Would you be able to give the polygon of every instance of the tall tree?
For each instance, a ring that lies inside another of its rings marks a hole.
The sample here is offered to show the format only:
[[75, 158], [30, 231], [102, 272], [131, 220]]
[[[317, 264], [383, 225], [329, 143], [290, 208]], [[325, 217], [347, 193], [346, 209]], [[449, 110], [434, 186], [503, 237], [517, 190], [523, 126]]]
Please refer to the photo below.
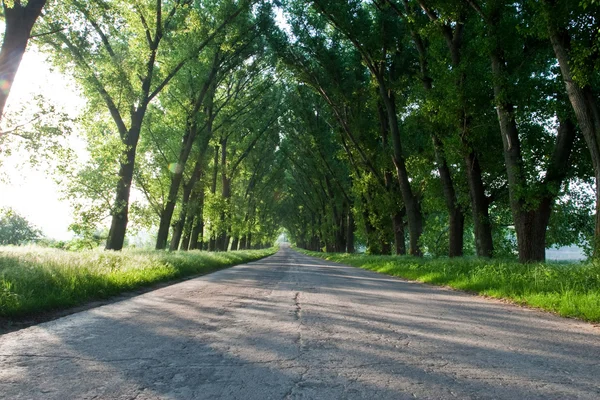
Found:
[[5, 28], [3, 40], [0, 50], [0, 121], [4, 113], [4, 109], [14, 80], [29, 41], [33, 27], [35, 23], [41, 14], [47, 0], [30, 0], [26, 1], [16, 0], [3, 0], [2, 4], [3, 16]]
[[[227, 10], [215, 29], [210, 30], [201, 28], [184, 31], [180, 29], [186, 22], [186, 18], [193, 13], [198, 20], [202, 16], [189, 0], [178, 0], [169, 4], [167, 10], [163, 10], [163, 0], [137, 3], [133, 8], [121, 3], [92, 2], [84, 3], [73, 0], [56, 9], [56, 17], [49, 16], [47, 26], [57, 31], [55, 40], [48, 41], [64, 64], [71, 63], [75, 65], [77, 72], [90, 96], [106, 107], [117, 129], [122, 145], [119, 161], [118, 177], [112, 209], [111, 225], [105, 249], [120, 250], [123, 246], [128, 221], [130, 192], [135, 167], [136, 151], [144, 118], [150, 102], [162, 91], [187, 62], [194, 58], [234, 19], [246, 8], [246, 4], [236, 7], [223, 7]], [[61, 17], [82, 22], [62, 27], [54, 21]], [[178, 43], [179, 48], [161, 49], [166, 41]]]

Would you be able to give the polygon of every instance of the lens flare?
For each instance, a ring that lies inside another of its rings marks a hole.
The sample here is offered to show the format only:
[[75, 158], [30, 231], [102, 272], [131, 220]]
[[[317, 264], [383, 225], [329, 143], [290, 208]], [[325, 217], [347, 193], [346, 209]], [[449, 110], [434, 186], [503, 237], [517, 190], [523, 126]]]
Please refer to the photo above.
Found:
[[0, 79], [0, 91], [1, 91], [6, 95], [9, 93], [10, 89], [11, 86], [9, 81], [2, 79]]
[[181, 171], [181, 166], [177, 163], [173, 163], [169, 164], [168, 168], [171, 173], [180, 173]]

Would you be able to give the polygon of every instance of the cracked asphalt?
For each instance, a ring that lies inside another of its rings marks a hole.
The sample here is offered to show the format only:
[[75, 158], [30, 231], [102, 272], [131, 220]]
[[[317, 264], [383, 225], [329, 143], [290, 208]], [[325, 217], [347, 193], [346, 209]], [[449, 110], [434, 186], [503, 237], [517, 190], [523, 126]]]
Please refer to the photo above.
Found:
[[228, 269], [131, 298], [0, 336], [0, 399], [422, 399], [600, 399], [600, 329], [589, 324], [445, 289], [409, 282], [316, 259], [282, 248], [277, 254], [260, 261]]

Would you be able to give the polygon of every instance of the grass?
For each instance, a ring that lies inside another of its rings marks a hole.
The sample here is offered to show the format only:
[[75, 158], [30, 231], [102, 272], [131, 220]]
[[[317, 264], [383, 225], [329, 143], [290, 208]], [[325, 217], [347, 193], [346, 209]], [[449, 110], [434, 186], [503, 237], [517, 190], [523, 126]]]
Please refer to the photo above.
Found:
[[443, 285], [496, 298], [508, 299], [519, 304], [535, 307], [554, 312], [566, 317], [573, 317], [593, 322], [600, 322], [600, 264], [589, 263], [585, 264], [546, 263], [524, 264], [506, 260], [492, 260], [473, 258], [451, 259], [438, 259], [407, 257], [321, 253], [298, 250], [306, 254], [384, 274], [436, 285]]
[[157, 283], [210, 272], [237, 264], [259, 259], [274, 253], [277, 249], [256, 250], [216, 253], [195, 251], [183, 252], [173, 252], [130, 250], [119, 252], [92, 251], [70, 252], [62, 250], [33, 247], [0, 247], [0, 317], [11, 318], [28, 316], [50, 311], [58, 310], [86, 303], [93, 300], [106, 299], [121, 293]]

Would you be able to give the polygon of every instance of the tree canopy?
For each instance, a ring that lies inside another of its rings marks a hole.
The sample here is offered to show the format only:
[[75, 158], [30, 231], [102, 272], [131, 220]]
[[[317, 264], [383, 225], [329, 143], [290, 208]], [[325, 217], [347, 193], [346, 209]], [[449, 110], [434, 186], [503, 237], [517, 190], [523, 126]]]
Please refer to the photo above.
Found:
[[[44, 7], [29, 35], [61, 71], [75, 77], [88, 103], [76, 129], [87, 144], [88, 159], [76, 164], [63, 155], [60, 172], [66, 182], [65, 195], [73, 205], [76, 217], [72, 228], [85, 237], [104, 225], [109, 228], [106, 249], [121, 250], [128, 229], [146, 229], [156, 234], [156, 249], [203, 249], [224, 251], [268, 246], [284, 229], [299, 247], [349, 253], [363, 246], [372, 254], [493, 257], [517, 255], [522, 262], [543, 260], [548, 246], [575, 244], [588, 247], [591, 255], [600, 256], [600, 114], [598, 110], [600, 43], [598, 25], [600, 5], [592, 1], [548, 0], [375, 0], [370, 2], [331, 0], [152, 0], [80, 0], [29, 2]], [[23, 4], [4, 2], [7, 41], [11, 14]]]

